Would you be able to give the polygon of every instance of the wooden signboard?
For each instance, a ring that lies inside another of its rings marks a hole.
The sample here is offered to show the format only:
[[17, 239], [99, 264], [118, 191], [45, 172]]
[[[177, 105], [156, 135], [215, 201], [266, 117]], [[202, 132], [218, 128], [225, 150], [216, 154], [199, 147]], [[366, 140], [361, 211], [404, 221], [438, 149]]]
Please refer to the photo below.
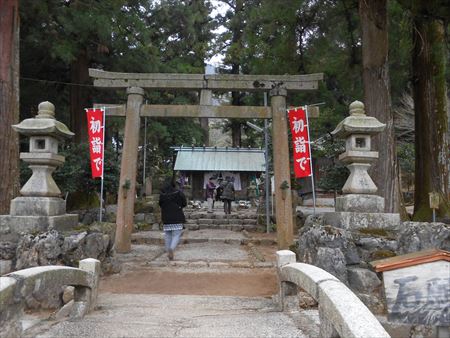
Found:
[[450, 252], [441, 250], [427, 250], [415, 253], [377, 261], [371, 263], [377, 272], [382, 271], [388, 312], [388, 319], [396, 322], [438, 326], [450, 326]]

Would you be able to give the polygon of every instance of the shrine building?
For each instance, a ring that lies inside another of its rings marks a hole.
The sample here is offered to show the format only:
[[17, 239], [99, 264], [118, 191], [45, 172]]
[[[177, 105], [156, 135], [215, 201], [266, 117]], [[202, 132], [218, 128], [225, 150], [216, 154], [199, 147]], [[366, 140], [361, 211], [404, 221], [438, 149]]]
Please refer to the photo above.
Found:
[[173, 148], [176, 153], [176, 159], [174, 167], [174, 171], [178, 172], [178, 180], [182, 182], [187, 197], [200, 200], [204, 199], [205, 195], [205, 187], [210, 177], [214, 177], [214, 183], [217, 184], [222, 180], [229, 176], [234, 183], [236, 193], [236, 200], [241, 199], [247, 199], [247, 188], [250, 184], [250, 182], [260, 178], [265, 171], [265, 163], [264, 150], [257, 148], [203, 147], [184, 147], [182, 146]]

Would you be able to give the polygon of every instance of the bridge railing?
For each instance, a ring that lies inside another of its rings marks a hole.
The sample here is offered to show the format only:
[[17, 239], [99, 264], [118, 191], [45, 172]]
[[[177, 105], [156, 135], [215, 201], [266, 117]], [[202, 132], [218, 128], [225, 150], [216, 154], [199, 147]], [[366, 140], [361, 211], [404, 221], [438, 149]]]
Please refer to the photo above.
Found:
[[281, 305], [284, 310], [285, 296], [300, 287], [313, 297], [317, 301], [318, 305], [320, 322], [320, 336], [324, 338], [344, 337], [349, 338], [353, 337], [364, 338], [370, 337], [383, 338], [391, 337], [385, 330], [376, 318], [352, 291], [335, 277], [327, 272], [313, 265], [302, 263], [297, 263], [295, 253], [288, 250], [282, 250], [277, 252], [277, 262], [280, 284], [280, 295]]
[[41, 308], [46, 308], [48, 303], [48, 299], [57, 298], [63, 286], [74, 286], [74, 301], [70, 315], [71, 320], [80, 319], [87, 313], [95, 308], [96, 304], [100, 270], [100, 261], [90, 258], [79, 261], [79, 268], [68, 267], [64, 266], [41, 266], [17, 271], [6, 275], [0, 278], [0, 328], [0, 337], [17, 337], [22, 335], [22, 327], [21, 320], [25, 309]]

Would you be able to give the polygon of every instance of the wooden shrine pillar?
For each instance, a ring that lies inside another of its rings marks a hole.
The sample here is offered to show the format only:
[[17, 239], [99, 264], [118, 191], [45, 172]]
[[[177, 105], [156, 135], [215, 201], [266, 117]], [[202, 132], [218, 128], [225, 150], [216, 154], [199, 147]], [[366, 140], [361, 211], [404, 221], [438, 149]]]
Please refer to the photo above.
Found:
[[279, 249], [288, 249], [293, 243], [293, 217], [291, 188], [290, 171], [290, 163], [288, 143], [288, 127], [286, 107], [286, 99], [287, 91], [285, 88], [275, 87], [270, 91], [272, 115], [273, 156], [274, 170], [275, 201], [276, 205], [275, 211], [277, 228], [277, 240]]
[[134, 205], [136, 193], [136, 179], [139, 141], [140, 119], [140, 112], [143, 101], [144, 90], [139, 87], [129, 87], [127, 90], [128, 97], [127, 101], [124, 142], [122, 152], [118, 199], [117, 203], [118, 207], [117, 212], [115, 242], [115, 250], [119, 253], [128, 253], [131, 249], [131, 234], [133, 229], [134, 213]]
[[[209, 106], [213, 105], [212, 104], [212, 90], [202, 89], [200, 93], [200, 105]], [[203, 130], [205, 136], [205, 140], [204, 142], [205, 146], [209, 146], [210, 145], [209, 134], [209, 118], [205, 117], [200, 117], [200, 124]]]

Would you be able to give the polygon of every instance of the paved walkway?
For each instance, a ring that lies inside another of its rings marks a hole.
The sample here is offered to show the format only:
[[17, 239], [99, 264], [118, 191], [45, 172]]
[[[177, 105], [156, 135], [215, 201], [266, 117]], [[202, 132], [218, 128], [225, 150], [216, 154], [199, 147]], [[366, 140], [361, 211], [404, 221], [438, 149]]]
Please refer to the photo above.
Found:
[[275, 267], [275, 234], [239, 232], [220, 229], [204, 229], [195, 231], [186, 231], [183, 236], [183, 242], [175, 252], [175, 260], [169, 261], [163, 249], [162, 232], [158, 231], [141, 232], [133, 234], [132, 252], [117, 256], [122, 264], [122, 273], [101, 278], [98, 309], [79, 322], [64, 321], [59, 323], [49, 323], [49, 328], [32, 336], [45, 337], [318, 337], [318, 320], [317, 310], [302, 310], [298, 308], [298, 299], [294, 299], [292, 310], [280, 312], [277, 299], [278, 285]]
[[37, 337], [45, 337], [300, 337], [311, 337], [311, 332], [316, 330], [317, 315], [316, 311], [292, 312], [280, 312], [272, 300], [260, 297], [179, 296], [154, 295], [100, 294], [100, 309], [90, 314], [82, 322], [63, 322], [53, 327], [48, 331]]

